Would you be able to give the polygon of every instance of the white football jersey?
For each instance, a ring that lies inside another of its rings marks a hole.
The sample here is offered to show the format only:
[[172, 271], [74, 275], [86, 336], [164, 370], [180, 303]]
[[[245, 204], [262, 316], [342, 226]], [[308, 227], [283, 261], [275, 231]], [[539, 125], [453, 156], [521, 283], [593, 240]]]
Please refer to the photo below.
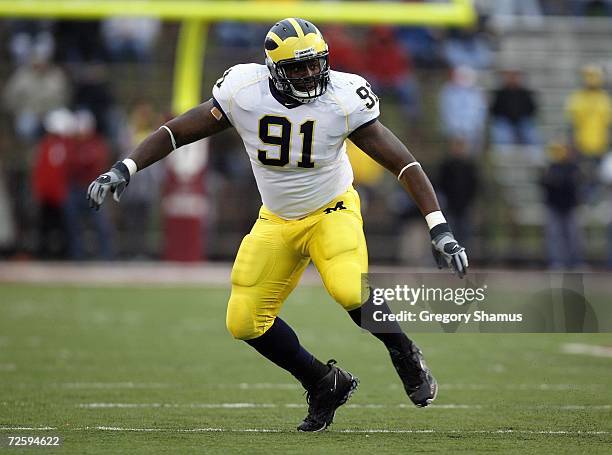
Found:
[[310, 103], [283, 104], [284, 100], [271, 90], [270, 74], [266, 66], [257, 64], [239, 64], [226, 71], [213, 87], [213, 97], [216, 104], [241, 136], [248, 154], [264, 206], [284, 219], [298, 219], [320, 208], [348, 189], [353, 180], [353, 172], [346, 153], [345, 138], [358, 128], [375, 120], [379, 115], [379, 104], [368, 83], [361, 76], [331, 70], [327, 91]]

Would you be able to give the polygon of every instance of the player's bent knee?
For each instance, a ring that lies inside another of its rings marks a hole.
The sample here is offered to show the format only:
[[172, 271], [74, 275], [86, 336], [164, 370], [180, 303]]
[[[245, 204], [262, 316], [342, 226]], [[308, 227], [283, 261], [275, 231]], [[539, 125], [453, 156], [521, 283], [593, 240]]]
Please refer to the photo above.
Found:
[[358, 264], [350, 264], [342, 263], [333, 265], [326, 271], [326, 275], [334, 278], [327, 281], [326, 286], [329, 293], [335, 301], [348, 311], [352, 310], [361, 306], [364, 301], [361, 283], [361, 269]]
[[226, 317], [226, 326], [231, 335], [236, 339], [245, 340], [256, 338], [264, 333], [264, 329], [258, 329], [251, 302], [249, 298], [245, 296], [236, 296], [232, 295], [229, 300]]
[[241, 321], [234, 319], [227, 318], [226, 322], [226, 326], [232, 337], [238, 340], [248, 340], [259, 337], [263, 334], [263, 330], [257, 330], [254, 324], [250, 323], [245, 323]]

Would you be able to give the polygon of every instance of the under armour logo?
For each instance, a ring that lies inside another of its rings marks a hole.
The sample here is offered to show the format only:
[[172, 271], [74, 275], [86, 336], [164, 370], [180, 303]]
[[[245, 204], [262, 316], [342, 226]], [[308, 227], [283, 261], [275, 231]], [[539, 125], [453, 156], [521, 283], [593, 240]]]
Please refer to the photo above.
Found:
[[348, 209], [344, 206], [343, 201], [338, 201], [334, 207], [329, 207], [323, 210], [327, 215], [333, 211]]

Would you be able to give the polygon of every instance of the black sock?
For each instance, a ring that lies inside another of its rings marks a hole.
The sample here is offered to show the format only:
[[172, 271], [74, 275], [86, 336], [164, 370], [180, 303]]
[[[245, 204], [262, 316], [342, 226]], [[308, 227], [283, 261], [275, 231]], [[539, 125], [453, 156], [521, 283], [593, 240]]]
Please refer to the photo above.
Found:
[[265, 357], [280, 367], [286, 370], [299, 380], [307, 390], [329, 372], [329, 367], [318, 360], [301, 346], [295, 332], [280, 318], [277, 316], [272, 326], [260, 337], [245, 341]]
[[368, 331], [377, 338], [384, 343], [385, 347], [390, 351], [392, 350], [402, 352], [406, 352], [410, 349], [412, 342], [403, 332], [399, 324], [395, 321], [374, 322], [373, 313], [378, 310], [384, 314], [390, 314], [391, 311], [386, 302], [379, 305], [374, 305], [371, 292], [370, 298], [359, 308], [347, 312], [352, 320], [360, 327]]

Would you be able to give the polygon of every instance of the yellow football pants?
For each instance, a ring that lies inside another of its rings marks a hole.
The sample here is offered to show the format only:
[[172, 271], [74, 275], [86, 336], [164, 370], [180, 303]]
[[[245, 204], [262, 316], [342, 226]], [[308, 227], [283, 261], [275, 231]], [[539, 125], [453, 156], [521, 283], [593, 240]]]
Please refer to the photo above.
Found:
[[245, 340], [259, 337], [270, 328], [279, 312], [285, 299], [295, 287], [311, 259], [318, 270], [329, 294], [348, 311], [359, 307], [365, 299], [362, 295], [362, 274], [367, 273], [368, 264], [367, 249], [363, 230], [359, 197], [353, 187], [316, 211], [299, 220], [285, 220], [273, 214], [265, 206], [260, 209], [259, 216], [250, 233], [244, 237], [235, 260], [231, 275], [232, 290], [228, 305], [226, 322], [228, 330], [235, 338]]

